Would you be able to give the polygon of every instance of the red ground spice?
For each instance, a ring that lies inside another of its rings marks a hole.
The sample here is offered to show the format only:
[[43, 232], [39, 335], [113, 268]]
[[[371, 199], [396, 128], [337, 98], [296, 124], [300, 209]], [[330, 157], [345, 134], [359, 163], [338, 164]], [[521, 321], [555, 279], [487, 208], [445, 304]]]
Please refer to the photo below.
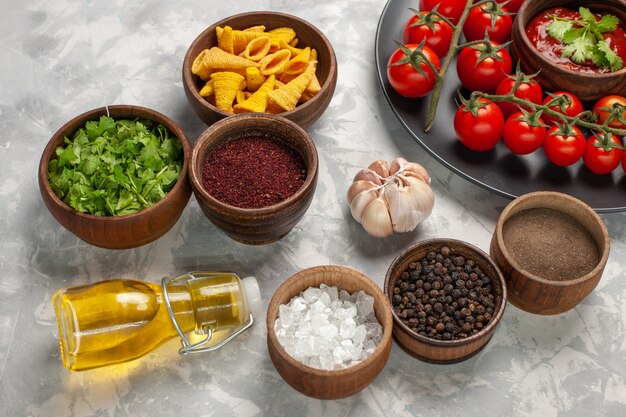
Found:
[[290, 197], [300, 189], [306, 178], [306, 167], [302, 158], [287, 146], [276, 140], [269, 137], [250, 136], [236, 139], [218, 147], [210, 153], [204, 163], [202, 175], [204, 187], [210, 195], [224, 203], [241, 208], [259, 208], [276, 204]]

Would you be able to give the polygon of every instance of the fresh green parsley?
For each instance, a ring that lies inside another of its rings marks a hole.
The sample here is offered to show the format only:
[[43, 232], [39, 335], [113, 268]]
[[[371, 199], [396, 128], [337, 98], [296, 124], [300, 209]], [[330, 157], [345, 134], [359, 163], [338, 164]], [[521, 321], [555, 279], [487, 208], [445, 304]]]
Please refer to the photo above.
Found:
[[67, 204], [79, 212], [100, 216], [121, 216], [131, 214], [151, 206], [163, 198], [176, 182], [181, 172], [183, 163], [182, 145], [179, 139], [172, 136], [164, 126], [148, 120], [116, 120], [102, 115], [99, 121], [90, 121], [73, 135], [72, 139], [65, 138], [65, 145], [56, 148], [56, 157], [49, 162], [48, 179], [55, 194]]
[[624, 62], [610, 47], [608, 43], [604, 40], [603, 33], [614, 31], [619, 23], [618, 17], [606, 14], [598, 21], [593, 13], [585, 7], [580, 7], [579, 10], [582, 20], [577, 20], [553, 16], [553, 20], [547, 28], [548, 35], [564, 43], [562, 55], [579, 64], [590, 59], [598, 68], [607, 68], [613, 71], [617, 71], [624, 67]]

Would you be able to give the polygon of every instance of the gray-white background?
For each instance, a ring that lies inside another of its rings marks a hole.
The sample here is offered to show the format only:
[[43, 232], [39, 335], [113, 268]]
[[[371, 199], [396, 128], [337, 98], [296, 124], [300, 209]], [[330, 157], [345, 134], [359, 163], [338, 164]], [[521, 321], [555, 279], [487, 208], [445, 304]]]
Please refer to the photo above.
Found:
[[[120, 276], [157, 282], [162, 276], [175, 276], [194, 269], [227, 269], [259, 278], [265, 305], [280, 283], [298, 270], [321, 264], [346, 265], [362, 271], [382, 286], [385, 273], [394, 256], [417, 240], [438, 236], [463, 239], [486, 250], [497, 218], [507, 201], [475, 186], [448, 171], [419, 148], [389, 110], [376, 80], [374, 62], [374, 33], [385, 1], [373, 0], [130, 1], [0, 0], [0, 416], [254, 416], [258, 415], [407, 416], [413, 415], [562, 416], [626, 415], [626, 285], [624, 278], [626, 247], [625, 214], [603, 215], [612, 238], [612, 252], [602, 280], [593, 293], [571, 312], [551, 317], [534, 316], [509, 305], [494, 338], [482, 353], [463, 363], [445, 366], [431, 365], [415, 360], [395, 346], [385, 370], [365, 391], [345, 400], [325, 402], [307, 398], [290, 388], [274, 370], [266, 349], [264, 318], [244, 337], [215, 354], [183, 358], [177, 355], [178, 341], [173, 341], [132, 364], [77, 373], [66, 371], [59, 357], [56, 325], [50, 298], [58, 288]], [[319, 183], [312, 206], [297, 227], [283, 241], [262, 247], [248, 247], [231, 241], [203, 216], [193, 196], [180, 221], [161, 239], [140, 249], [116, 251], [95, 248], [83, 242], [57, 224], [45, 208], [39, 195], [36, 173], [41, 152], [52, 134], [65, 122], [83, 111], [109, 104], [138, 104], [158, 110], [177, 121], [193, 142], [205, 127], [187, 104], [179, 75], [187, 45], [207, 26], [228, 15], [251, 10], [276, 10], [294, 14], [316, 24], [334, 44], [339, 66], [338, 88], [327, 112], [308, 130], [318, 147], [320, 162]], [[424, 165], [432, 175], [437, 202], [432, 216], [414, 232], [382, 240], [369, 237], [351, 217], [344, 196], [354, 174], [375, 159], [391, 159], [400, 155]]]

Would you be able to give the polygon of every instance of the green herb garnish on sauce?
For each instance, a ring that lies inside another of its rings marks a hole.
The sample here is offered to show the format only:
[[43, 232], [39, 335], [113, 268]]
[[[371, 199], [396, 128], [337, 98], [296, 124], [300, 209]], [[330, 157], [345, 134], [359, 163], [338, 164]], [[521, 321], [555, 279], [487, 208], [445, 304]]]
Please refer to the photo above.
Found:
[[590, 59], [598, 68], [608, 68], [612, 71], [617, 71], [624, 67], [623, 61], [611, 48], [604, 38], [602, 34], [614, 31], [619, 23], [618, 18], [612, 15], [605, 15], [598, 21], [593, 13], [585, 7], [580, 7], [579, 10], [582, 20], [576, 20], [554, 16], [551, 24], [547, 27], [547, 31], [550, 36], [564, 43], [564, 47], [562, 51], [562, 56], [570, 59], [574, 62], [579, 64]]
[[164, 126], [148, 120], [116, 120], [102, 115], [99, 121], [90, 121], [73, 135], [72, 139], [65, 138], [65, 145], [56, 148], [56, 158], [49, 161], [48, 180], [55, 194], [64, 202], [79, 212], [100, 216], [119, 216], [131, 214], [151, 206], [163, 198], [176, 182], [181, 172], [183, 163], [182, 143], [177, 138], [172, 136]]

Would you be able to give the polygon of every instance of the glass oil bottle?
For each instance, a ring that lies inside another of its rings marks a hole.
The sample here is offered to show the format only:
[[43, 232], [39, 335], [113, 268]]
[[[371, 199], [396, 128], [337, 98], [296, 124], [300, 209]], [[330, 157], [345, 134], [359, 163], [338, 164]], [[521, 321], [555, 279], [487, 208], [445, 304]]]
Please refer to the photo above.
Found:
[[[260, 293], [256, 279], [252, 277], [241, 279], [234, 273], [191, 272], [173, 280], [164, 278], [161, 285], [128, 279], [115, 279], [88, 285], [58, 290], [52, 298], [58, 323], [61, 355], [66, 368], [77, 371], [129, 361], [144, 355], [172, 338], [179, 336], [184, 346], [178, 351], [182, 354], [214, 350], [224, 345], [252, 325], [253, 317], [260, 315], [261, 305]], [[210, 344], [211, 334], [221, 330], [231, 330], [230, 336], [215, 346]], [[185, 334], [190, 332], [206, 336], [200, 343], [190, 344]]]

